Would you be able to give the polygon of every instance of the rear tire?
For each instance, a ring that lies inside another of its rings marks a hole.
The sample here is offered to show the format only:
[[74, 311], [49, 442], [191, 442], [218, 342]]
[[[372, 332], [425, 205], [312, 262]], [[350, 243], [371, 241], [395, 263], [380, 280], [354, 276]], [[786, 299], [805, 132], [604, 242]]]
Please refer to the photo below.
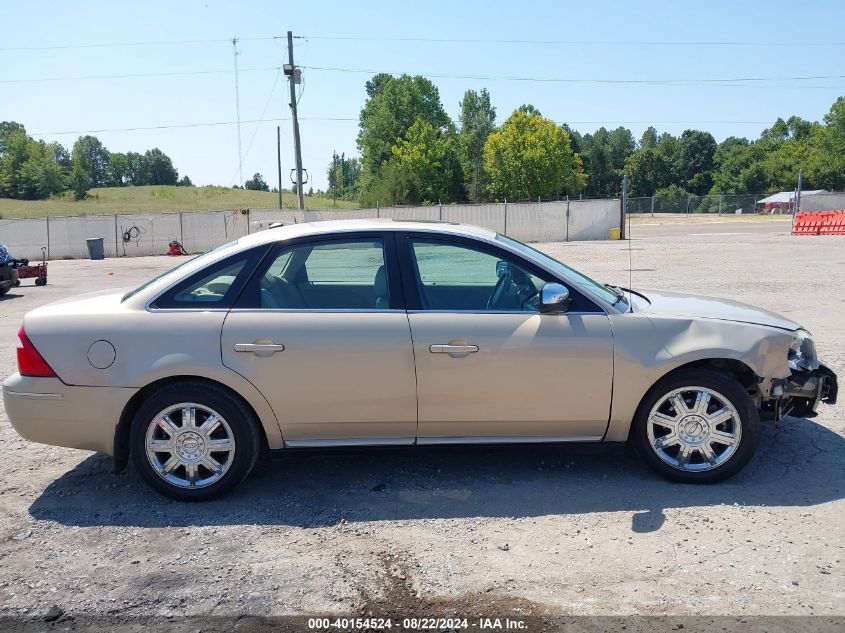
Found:
[[631, 433], [631, 440], [640, 455], [653, 470], [671, 480], [686, 483], [714, 483], [731, 477], [744, 467], [753, 456], [757, 444], [760, 424], [758, 412], [750, 396], [734, 376], [706, 369], [690, 369], [676, 372], [660, 380], [645, 396], [636, 413]]
[[130, 430], [130, 449], [133, 462], [143, 479], [159, 493], [180, 501], [203, 501], [215, 498], [227, 492], [246, 478], [253, 468], [260, 452], [260, 434], [255, 416], [237, 397], [225, 390], [197, 381], [187, 381], [166, 385], [145, 400], [133, 418]]

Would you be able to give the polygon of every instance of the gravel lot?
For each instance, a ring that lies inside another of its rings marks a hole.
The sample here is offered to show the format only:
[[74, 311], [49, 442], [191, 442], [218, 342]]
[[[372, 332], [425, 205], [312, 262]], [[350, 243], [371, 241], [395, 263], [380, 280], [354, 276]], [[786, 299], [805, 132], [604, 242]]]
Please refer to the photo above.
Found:
[[[0, 614], [42, 616], [54, 605], [65, 614], [94, 616], [271, 615], [329, 612], [344, 614], [498, 609], [498, 613], [642, 614], [845, 615], [845, 405], [839, 403], [813, 420], [788, 418], [777, 427], [766, 424], [756, 458], [738, 477], [710, 487], [683, 486], [659, 479], [619, 447], [425, 448], [360, 452], [300, 453], [262, 467], [233, 494], [218, 502], [188, 505], [169, 501], [151, 492], [132, 471], [116, 476], [107, 457], [28, 443], [16, 436], [0, 404]], [[811, 329], [821, 354], [841, 378], [845, 376], [845, 237], [790, 237], [787, 222], [706, 222], [706, 227], [683, 220], [644, 221], [633, 226], [631, 242], [545, 244], [540, 247], [598, 279], [627, 286], [630, 255], [634, 287], [675, 289], [742, 300], [783, 313]], [[26, 310], [80, 291], [134, 285], [175, 263], [161, 258], [50, 262], [49, 286], [36, 289], [30, 280], [0, 300], [0, 375], [15, 370], [15, 333]]]

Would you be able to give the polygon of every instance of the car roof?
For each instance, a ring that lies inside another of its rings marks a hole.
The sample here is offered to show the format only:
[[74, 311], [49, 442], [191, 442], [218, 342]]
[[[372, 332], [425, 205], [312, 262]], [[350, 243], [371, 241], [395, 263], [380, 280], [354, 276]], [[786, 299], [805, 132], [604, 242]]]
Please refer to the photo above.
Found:
[[350, 219], [312, 222], [297, 224], [290, 224], [257, 232], [241, 238], [238, 242], [239, 246], [246, 247], [288, 239], [351, 232], [374, 231], [423, 231], [454, 235], [462, 235], [490, 240], [496, 237], [496, 232], [485, 228], [466, 224], [432, 221], [418, 221], [383, 219]]

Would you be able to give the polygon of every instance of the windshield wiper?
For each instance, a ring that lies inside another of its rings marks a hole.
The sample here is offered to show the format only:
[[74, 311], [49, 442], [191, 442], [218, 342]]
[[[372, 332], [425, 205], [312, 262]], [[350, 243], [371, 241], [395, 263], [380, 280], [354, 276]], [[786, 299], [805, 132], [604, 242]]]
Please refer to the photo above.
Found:
[[624, 297], [624, 293], [621, 288], [617, 286], [613, 286], [605, 283], [604, 287], [612, 291], [616, 297], [616, 302], [615, 300], [613, 306], [620, 301], [627, 303]]

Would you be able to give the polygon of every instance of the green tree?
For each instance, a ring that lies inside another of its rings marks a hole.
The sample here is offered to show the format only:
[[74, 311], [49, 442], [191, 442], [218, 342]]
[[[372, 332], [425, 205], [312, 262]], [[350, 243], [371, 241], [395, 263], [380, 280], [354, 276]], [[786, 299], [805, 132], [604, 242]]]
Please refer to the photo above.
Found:
[[585, 134], [581, 140], [580, 149], [587, 178], [586, 190], [588, 194], [597, 195], [617, 195], [621, 190], [621, 183], [626, 159], [637, 149], [632, 133], [626, 128], [620, 127], [610, 131], [602, 127], [593, 134]]
[[269, 191], [269, 187], [263, 177], [260, 173], [256, 172], [251, 179], [247, 180], [244, 185], [244, 188], [248, 190], [265, 191]]
[[125, 179], [128, 185], [141, 186], [150, 183], [144, 182], [145, 174], [145, 163], [143, 154], [135, 152], [126, 152]]
[[26, 133], [25, 129], [21, 124], [14, 122], [1, 122], [0, 127], [0, 197], [16, 198], [21, 196], [22, 182], [22, 169], [30, 158], [33, 146], [33, 142]]
[[178, 180], [178, 172], [174, 166], [171, 159], [158, 148], [154, 148], [145, 152], [141, 161], [140, 170], [140, 176], [141, 184], [150, 185], [175, 185]]
[[343, 199], [352, 200], [356, 198], [361, 174], [361, 164], [358, 158], [346, 158], [345, 154], [338, 155], [334, 152], [332, 161], [327, 167], [328, 189], [326, 193]]
[[692, 193], [698, 195], [704, 195], [709, 192], [713, 184], [714, 157], [717, 147], [716, 141], [710, 133], [696, 130], [685, 130], [679, 140], [678, 151], [676, 157], [675, 170], [680, 186]]
[[539, 115], [516, 110], [499, 129], [490, 135], [485, 145], [485, 168], [489, 177], [491, 193], [499, 199], [530, 199], [575, 193], [582, 188], [585, 180], [580, 158], [572, 151], [568, 134], [553, 122]]
[[397, 77], [381, 74], [367, 82], [368, 98], [360, 114], [359, 132], [357, 141], [361, 154], [363, 173], [369, 181], [375, 178], [384, 162], [391, 158], [391, 149], [398, 139], [403, 138], [412, 125], [419, 119], [429, 123], [432, 127], [443, 130], [451, 126], [451, 121], [442, 106], [437, 88], [425, 77], [404, 75]]
[[129, 184], [128, 169], [128, 159], [126, 154], [117, 152], [113, 152], [109, 154], [106, 184], [113, 187], [119, 187]]
[[72, 147], [72, 159], [74, 166], [87, 171], [91, 188], [101, 187], [106, 185], [108, 178], [109, 152], [95, 136], [86, 135], [79, 137]]
[[649, 126], [642, 134], [639, 144], [639, 148], [643, 150], [656, 147], [658, 142], [658, 137], [657, 130], [653, 126]]
[[518, 107], [516, 111], [530, 115], [542, 116], [542, 114], [539, 109], [538, 109], [532, 104], [523, 104]]
[[655, 145], [637, 152], [629, 156], [625, 164], [625, 171], [629, 179], [629, 190], [631, 196], [651, 196], [659, 189], [669, 186], [672, 180], [672, 167], [670, 163], [656, 147]]
[[495, 129], [495, 123], [496, 111], [491, 102], [489, 93], [485, 88], [480, 91], [467, 90], [461, 102], [459, 146], [467, 193], [470, 200], [479, 201], [486, 199], [487, 190], [486, 175], [484, 169], [484, 146], [489, 136]]
[[82, 200], [86, 198], [89, 190], [92, 186], [90, 174], [85, 168], [80, 161], [74, 161], [70, 174], [69, 180], [69, 184], [74, 196], [74, 200]]
[[54, 159], [56, 148], [43, 142], [30, 141], [29, 157], [21, 167], [19, 183], [18, 197], [25, 199], [36, 199], [47, 198], [62, 191], [66, 188], [65, 175], [61, 167]]
[[188, 187], [192, 187], [194, 186], [191, 180], [187, 175], [183, 175], [176, 184], [178, 185], [176, 186]]
[[423, 204], [460, 198], [462, 175], [455, 136], [436, 127], [427, 121], [418, 119], [391, 149], [391, 157], [384, 163], [379, 177], [366, 199], [370, 204], [377, 202], [389, 204]]

